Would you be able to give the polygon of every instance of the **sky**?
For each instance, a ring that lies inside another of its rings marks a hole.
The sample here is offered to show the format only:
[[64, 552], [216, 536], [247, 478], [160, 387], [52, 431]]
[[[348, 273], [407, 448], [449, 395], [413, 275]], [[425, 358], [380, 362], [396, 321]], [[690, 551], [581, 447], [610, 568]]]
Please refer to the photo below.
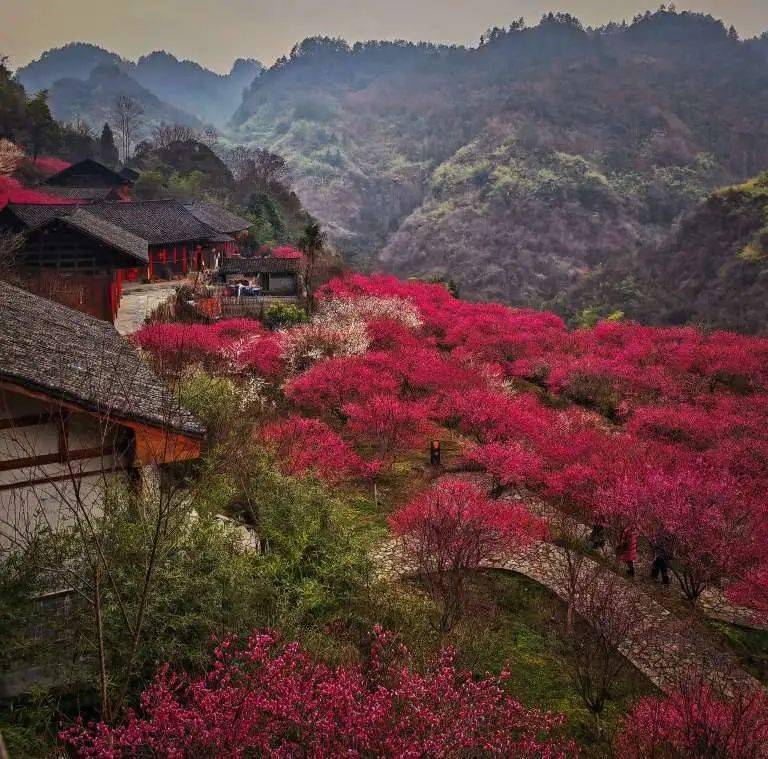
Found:
[[[566, 11], [578, 16], [588, 26], [615, 20], [630, 19], [638, 12], [659, 7], [648, 0], [453, 0], [218, 0], [211, 2], [195, 0], [0, 0], [0, 54], [9, 56], [12, 68], [20, 67], [49, 48], [75, 41], [92, 42], [131, 59], [162, 48], [181, 58], [189, 58], [215, 70], [225, 73], [237, 57], [254, 57], [269, 65], [304, 37], [319, 34], [343, 37], [349, 41], [395, 38], [475, 45], [486, 27], [506, 25], [521, 15], [532, 25], [547, 11]], [[768, 30], [768, 0], [677, 0], [676, 8], [706, 12], [734, 26], [743, 37], [751, 37]]]

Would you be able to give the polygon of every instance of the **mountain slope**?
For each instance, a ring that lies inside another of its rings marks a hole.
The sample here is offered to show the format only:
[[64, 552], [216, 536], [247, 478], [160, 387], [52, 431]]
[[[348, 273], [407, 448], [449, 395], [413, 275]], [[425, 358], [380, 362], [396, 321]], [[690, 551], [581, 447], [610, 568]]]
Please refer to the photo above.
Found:
[[237, 59], [229, 74], [221, 75], [207, 69], [192, 61], [181, 61], [167, 52], [157, 51], [142, 57], [135, 63], [97, 46], [84, 43], [72, 43], [63, 47], [50, 50], [42, 54], [40, 58], [17, 70], [17, 79], [31, 92], [53, 88], [61, 78], [87, 81], [94, 69], [105, 65], [116, 67], [152, 93], [159, 99], [206, 122], [220, 125], [228, 121], [241, 102], [243, 91], [263, 69], [262, 64], [252, 59]]
[[768, 333], [768, 316], [765, 305], [768, 288], [768, 172], [746, 183], [717, 190], [684, 216], [679, 225], [659, 244], [640, 251], [637, 255], [617, 259], [584, 280], [555, 303], [564, 314], [572, 317], [586, 313], [599, 317], [620, 309], [627, 317], [654, 324], [672, 324], [695, 323], [704, 327], [755, 333]]
[[609, 259], [659, 243], [675, 219], [715, 186], [743, 180], [768, 165], [768, 65], [755, 44], [740, 42], [709, 16], [662, 11], [637, 19], [634, 24], [589, 32], [568, 16], [549, 16], [533, 29], [495, 30], [477, 50], [386, 42], [349, 46], [337, 40], [307, 40], [252, 84], [233, 123], [240, 138], [282, 153], [290, 160], [300, 195], [312, 212], [327, 223], [338, 245], [358, 263], [411, 275], [451, 274], [466, 296], [537, 305], [546, 302]]
[[89, 43], [72, 43], [59, 48], [54, 48], [44, 52], [39, 58], [16, 70], [16, 77], [29, 93], [35, 93], [41, 90], [49, 90], [56, 81], [63, 78], [85, 80], [96, 67], [104, 65], [118, 66], [127, 70], [129, 63], [116, 54]]
[[101, 65], [94, 69], [86, 80], [74, 79], [61, 79], [55, 82], [49, 91], [49, 106], [54, 117], [60, 121], [70, 121], [80, 117], [97, 130], [104, 122], [111, 121], [115, 100], [119, 95], [129, 95], [139, 102], [143, 110], [136, 136], [140, 139], [150, 134], [152, 126], [164, 122], [185, 124], [199, 128], [203, 124], [195, 117], [163, 101], [134, 80], [119, 67], [110, 65]]
[[241, 101], [243, 90], [250, 85], [264, 67], [253, 59], [238, 59], [228, 75], [219, 75], [191, 61], [180, 61], [171, 54], [161, 51], [140, 58], [135, 66], [133, 75], [136, 80], [163, 100], [199, 117], [203, 121], [218, 125], [224, 124], [229, 120]]

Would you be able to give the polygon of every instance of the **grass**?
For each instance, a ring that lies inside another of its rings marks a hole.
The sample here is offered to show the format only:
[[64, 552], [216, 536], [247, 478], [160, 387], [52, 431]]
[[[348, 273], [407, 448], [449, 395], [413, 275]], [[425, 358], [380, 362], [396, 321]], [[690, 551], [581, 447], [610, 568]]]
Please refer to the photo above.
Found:
[[716, 620], [707, 620], [707, 625], [726, 647], [730, 649], [739, 659], [744, 667], [756, 678], [761, 681], [764, 685], [768, 685], [768, 631], [744, 627]]
[[598, 733], [594, 719], [584, 706], [570, 676], [570, 661], [559, 639], [565, 612], [563, 603], [548, 590], [528, 578], [510, 572], [489, 571], [479, 573], [472, 579], [470, 605], [463, 619], [442, 641], [430, 626], [431, 603], [417, 585], [400, 584], [379, 609], [384, 626], [400, 633], [419, 663], [423, 663], [443, 645], [451, 645], [456, 649], [458, 665], [480, 675], [487, 672], [498, 674], [506, 664], [511, 672], [509, 691], [514, 697], [527, 706], [564, 714], [568, 718], [562, 734], [584, 746], [584, 756], [607, 756], [610, 740], [622, 715], [638, 697], [656, 692], [651, 683], [630, 667], [619, 681], [602, 718], [602, 736]]

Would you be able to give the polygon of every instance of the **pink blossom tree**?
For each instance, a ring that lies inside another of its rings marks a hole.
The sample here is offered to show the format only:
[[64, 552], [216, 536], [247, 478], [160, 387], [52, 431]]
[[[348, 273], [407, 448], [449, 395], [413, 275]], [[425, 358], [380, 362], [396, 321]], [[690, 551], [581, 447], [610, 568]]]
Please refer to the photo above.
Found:
[[282, 643], [274, 632], [254, 633], [245, 643], [229, 637], [216, 646], [213, 665], [207, 674], [191, 678], [163, 667], [141, 698], [141, 713], [131, 713], [126, 725], [76, 725], [60, 733], [62, 741], [80, 757], [156, 756], [179, 757], [214, 756], [229, 759], [251, 756], [274, 757], [322, 756], [437, 757], [495, 756], [534, 759], [556, 759], [577, 756], [576, 746], [553, 738], [564, 718], [527, 708], [510, 697], [503, 688], [509, 673], [476, 679], [471, 673], [456, 669], [453, 652], [447, 649], [422, 674], [410, 666], [408, 651], [390, 635], [377, 628], [373, 631], [369, 658], [363, 664], [333, 668], [314, 660], [295, 643]]
[[546, 524], [520, 504], [491, 499], [478, 487], [463, 480], [455, 479], [442, 482], [416, 497], [389, 518], [391, 529], [399, 539], [405, 567], [419, 573], [441, 609], [436, 626], [441, 633], [448, 632], [462, 615], [466, 599], [466, 582], [469, 575], [492, 561], [502, 559], [510, 550], [546, 536]]
[[640, 700], [624, 721], [616, 743], [617, 755], [629, 759], [678, 758], [721, 757], [725, 759], [764, 759], [768, 754], [768, 697], [763, 690], [747, 686], [736, 687], [727, 693], [715, 689], [694, 673], [666, 698], [650, 697]]
[[428, 410], [424, 403], [403, 401], [396, 397], [385, 395], [376, 395], [364, 402], [348, 403], [342, 407], [347, 420], [345, 431], [353, 440], [371, 451], [372, 456], [387, 465], [391, 465], [395, 458], [424, 445], [433, 428], [428, 418]]

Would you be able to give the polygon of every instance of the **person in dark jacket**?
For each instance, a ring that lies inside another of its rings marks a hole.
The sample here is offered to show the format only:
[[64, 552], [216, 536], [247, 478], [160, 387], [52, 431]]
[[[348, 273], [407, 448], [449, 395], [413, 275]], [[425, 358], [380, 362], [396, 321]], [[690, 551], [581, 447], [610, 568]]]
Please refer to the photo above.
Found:
[[665, 534], [660, 532], [655, 537], [651, 544], [654, 556], [651, 568], [651, 578], [657, 582], [660, 576], [664, 585], [670, 584], [669, 569], [669, 564], [670, 558], [668, 548], [668, 540]]
[[605, 525], [600, 523], [595, 523], [587, 540], [590, 550], [599, 550], [603, 548], [606, 542]]

